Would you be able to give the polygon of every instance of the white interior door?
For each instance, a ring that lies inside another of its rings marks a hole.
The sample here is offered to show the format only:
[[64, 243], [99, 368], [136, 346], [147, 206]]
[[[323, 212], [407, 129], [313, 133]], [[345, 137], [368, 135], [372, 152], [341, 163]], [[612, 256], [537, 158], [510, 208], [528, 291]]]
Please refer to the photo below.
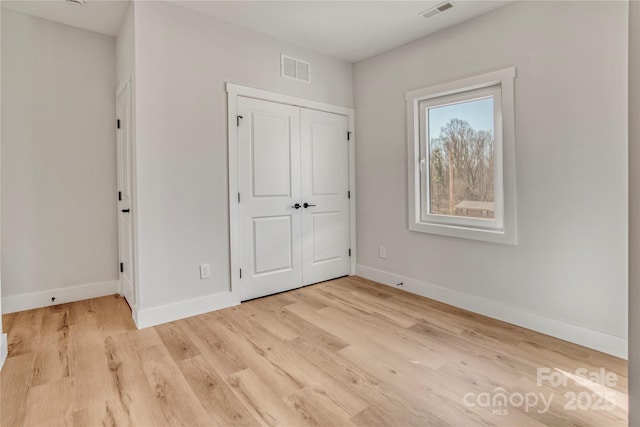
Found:
[[303, 209], [294, 207], [300, 200], [300, 113], [297, 107], [242, 97], [238, 97], [238, 143], [239, 225], [241, 253], [241, 299], [246, 300], [295, 288], [302, 285], [301, 217]]
[[130, 88], [128, 83], [118, 95], [116, 100], [117, 116], [117, 171], [118, 205], [119, 247], [120, 269], [120, 284], [122, 293], [131, 307], [135, 307], [133, 241], [133, 228], [131, 210], [132, 185], [131, 180], [132, 173], [131, 154], [131, 107]]
[[347, 135], [348, 121], [346, 116], [301, 108], [301, 162], [303, 245], [303, 284], [307, 285], [350, 274], [349, 181], [349, 147]]

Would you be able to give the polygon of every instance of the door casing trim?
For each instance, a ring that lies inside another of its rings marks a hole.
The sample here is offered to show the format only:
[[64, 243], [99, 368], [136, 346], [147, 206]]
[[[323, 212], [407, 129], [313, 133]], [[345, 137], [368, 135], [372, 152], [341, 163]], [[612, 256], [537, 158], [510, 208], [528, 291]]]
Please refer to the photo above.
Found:
[[355, 275], [357, 253], [356, 244], [356, 210], [355, 163], [355, 109], [328, 104], [297, 97], [235, 84], [226, 82], [228, 125], [228, 140], [229, 226], [230, 268], [230, 291], [238, 302], [241, 298], [240, 260], [239, 207], [237, 200], [237, 195], [239, 191], [238, 174], [238, 140], [237, 117], [237, 100], [239, 96], [257, 99], [342, 115], [348, 117], [349, 145], [349, 184], [351, 195], [349, 202], [350, 214], [350, 246], [351, 250], [350, 269], [350, 274]]

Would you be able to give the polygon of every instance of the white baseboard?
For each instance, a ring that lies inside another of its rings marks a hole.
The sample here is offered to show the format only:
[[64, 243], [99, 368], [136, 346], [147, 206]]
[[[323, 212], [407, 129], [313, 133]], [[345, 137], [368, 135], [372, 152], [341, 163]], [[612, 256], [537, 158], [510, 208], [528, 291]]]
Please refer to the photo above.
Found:
[[[113, 280], [89, 284], [62, 288], [38, 292], [4, 296], [2, 298], [2, 313], [9, 313], [55, 305], [76, 301], [104, 296], [111, 295], [118, 293], [119, 280]], [[52, 297], [55, 297], [55, 302], [50, 301]]]
[[1, 334], [0, 337], [0, 370], [1, 370], [8, 354], [7, 335], [8, 334]]
[[141, 310], [135, 309], [133, 312], [133, 318], [136, 325], [139, 329], [145, 328], [213, 311], [241, 304], [238, 295], [231, 292], [225, 292], [199, 298], [182, 301], [171, 304], [153, 307]]
[[438, 301], [506, 322], [587, 347], [622, 358], [627, 359], [628, 344], [626, 338], [619, 337], [529, 311], [519, 307], [483, 298], [388, 272], [360, 265], [356, 265], [356, 274], [363, 277], [395, 288], [398, 283], [403, 282], [401, 289], [413, 293]]

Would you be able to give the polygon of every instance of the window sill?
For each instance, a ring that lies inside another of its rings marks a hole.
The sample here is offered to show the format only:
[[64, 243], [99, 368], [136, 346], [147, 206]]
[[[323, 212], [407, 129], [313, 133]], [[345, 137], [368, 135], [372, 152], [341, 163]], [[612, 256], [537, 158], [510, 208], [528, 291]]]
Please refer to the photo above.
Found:
[[468, 239], [508, 245], [516, 245], [517, 243], [515, 232], [510, 233], [504, 230], [493, 230], [470, 227], [419, 222], [412, 222], [409, 226], [410, 231], [420, 232], [452, 237]]

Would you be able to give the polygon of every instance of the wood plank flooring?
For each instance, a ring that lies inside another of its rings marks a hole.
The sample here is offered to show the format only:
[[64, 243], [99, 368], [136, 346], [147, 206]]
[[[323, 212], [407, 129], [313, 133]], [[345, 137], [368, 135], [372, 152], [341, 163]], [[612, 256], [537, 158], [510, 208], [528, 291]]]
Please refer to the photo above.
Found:
[[[0, 377], [1, 426], [422, 426], [625, 426], [627, 417], [627, 364], [624, 360], [352, 276], [244, 303], [239, 306], [137, 331], [126, 303], [121, 297], [113, 296], [5, 315], [2, 322], [8, 335], [9, 355]], [[617, 377], [605, 385], [581, 381], [579, 375], [602, 370]], [[546, 380], [537, 385], [537, 368], [549, 368], [555, 380], [564, 378], [566, 385]]]

